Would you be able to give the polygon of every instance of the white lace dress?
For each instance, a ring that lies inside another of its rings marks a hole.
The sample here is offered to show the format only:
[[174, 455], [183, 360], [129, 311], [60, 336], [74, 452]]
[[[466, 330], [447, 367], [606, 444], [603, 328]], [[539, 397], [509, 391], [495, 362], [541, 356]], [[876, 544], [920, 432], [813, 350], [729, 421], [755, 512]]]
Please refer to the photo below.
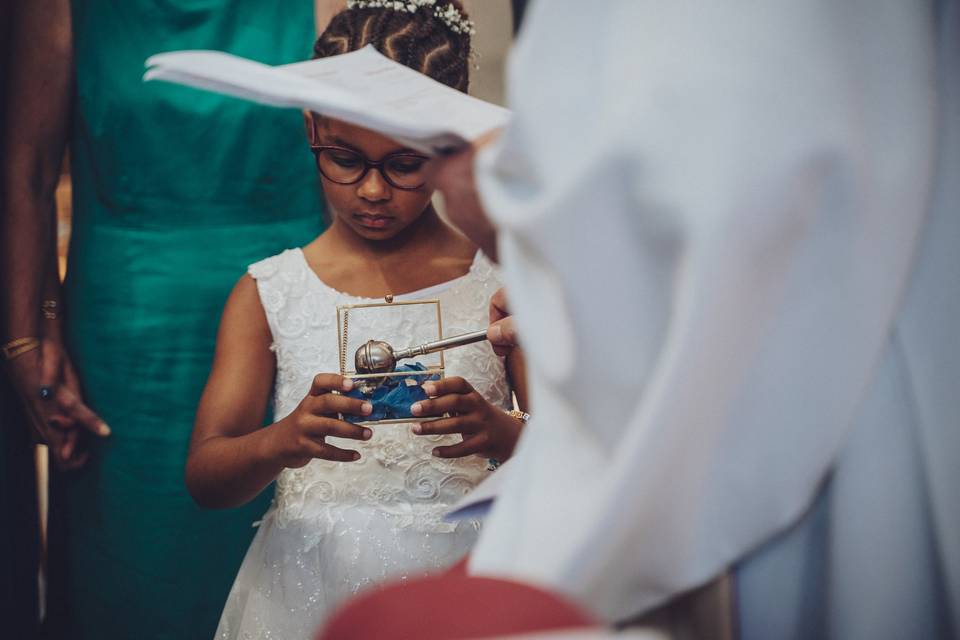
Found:
[[[477, 456], [443, 461], [430, 455], [435, 445], [459, 442], [459, 436], [414, 436], [409, 425], [377, 425], [370, 441], [329, 441], [361, 452], [362, 460], [348, 464], [315, 459], [301, 469], [285, 469], [277, 478], [274, 502], [264, 516], [228, 597], [215, 638], [222, 639], [309, 638], [337, 604], [366, 586], [388, 579], [421, 575], [450, 566], [467, 553], [477, 537], [479, 523], [448, 524], [441, 519], [445, 510], [486, 476], [488, 462]], [[332, 290], [315, 275], [298, 248], [253, 264], [248, 270], [256, 282], [272, 335], [277, 361], [273, 416], [278, 420], [289, 414], [308, 392], [315, 373], [339, 371], [335, 305], [372, 302]], [[396, 300], [441, 299], [445, 336], [485, 327], [488, 301], [500, 284], [494, 268], [479, 252], [466, 276], [408, 295], [396, 296]], [[452, 350], [446, 354], [446, 375], [464, 377], [495, 406], [510, 408], [510, 394], [503, 363], [486, 342]], [[412, 329], [394, 317], [374, 315], [350, 320], [350, 334], [366, 337], [403, 337]]]

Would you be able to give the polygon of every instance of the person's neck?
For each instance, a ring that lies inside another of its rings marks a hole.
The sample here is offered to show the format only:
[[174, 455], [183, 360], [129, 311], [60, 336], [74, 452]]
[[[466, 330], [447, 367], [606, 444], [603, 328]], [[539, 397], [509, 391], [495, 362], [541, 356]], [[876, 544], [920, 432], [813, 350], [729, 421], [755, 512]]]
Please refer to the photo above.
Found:
[[357, 234], [346, 224], [335, 218], [329, 230], [340, 244], [350, 252], [376, 260], [382, 260], [387, 258], [412, 255], [435, 246], [437, 242], [448, 230], [431, 204], [415, 221], [393, 237], [377, 241], [368, 240]]

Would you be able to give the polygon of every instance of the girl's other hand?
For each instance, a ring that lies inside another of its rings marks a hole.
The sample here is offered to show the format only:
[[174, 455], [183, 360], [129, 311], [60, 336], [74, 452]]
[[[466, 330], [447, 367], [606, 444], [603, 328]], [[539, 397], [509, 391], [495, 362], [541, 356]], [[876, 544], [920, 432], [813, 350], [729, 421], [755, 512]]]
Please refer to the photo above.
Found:
[[337, 419], [337, 414], [364, 416], [372, 413], [372, 406], [369, 402], [337, 394], [332, 391], [350, 391], [353, 387], [353, 380], [336, 374], [319, 374], [314, 378], [311, 390], [292, 413], [272, 426], [274, 434], [272, 440], [273, 456], [286, 467], [293, 468], [302, 467], [315, 458], [344, 462], [357, 461], [360, 457], [359, 452], [334, 446], [325, 442], [325, 437], [335, 437], [366, 441], [373, 435], [370, 429]]
[[442, 380], [425, 383], [423, 387], [430, 399], [414, 403], [410, 409], [414, 416], [439, 416], [449, 412], [451, 417], [418, 424], [413, 427], [414, 434], [423, 435], [461, 434], [463, 441], [454, 445], [437, 447], [432, 451], [435, 456], [443, 458], [456, 458], [476, 454], [502, 461], [510, 458], [524, 423], [491, 404], [462, 377], [451, 377]]

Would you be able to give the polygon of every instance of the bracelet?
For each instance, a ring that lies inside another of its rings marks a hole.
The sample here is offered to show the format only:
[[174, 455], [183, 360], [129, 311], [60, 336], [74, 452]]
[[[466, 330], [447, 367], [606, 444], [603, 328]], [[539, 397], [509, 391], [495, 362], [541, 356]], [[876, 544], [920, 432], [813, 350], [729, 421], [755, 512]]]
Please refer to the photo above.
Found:
[[2, 347], [3, 355], [6, 360], [12, 360], [24, 354], [40, 347], [41, 343], [40, 338], [32, 337], [25, 337], [12, 340], [6, 343]]
[[[519, 410], [512, 410], [508, 411], [505, 411], [506, 414], [526, 424], [529, 420], [531, 416], [527, 413]], [[487, 471], [495, 471], [502, 463], [501, 461], [494, 458], [490, 458], [489, 457]]]
[[512, 410], [505, 412], [510, 416], [523, 422], [523, 423], [527, 423], [531, 418], [530, 414], [520, 410]]
[[58, 317], [58, 301], [51, 299], [42, 301], [41, 308], [44, 318], [50, 320], [56, 320]]

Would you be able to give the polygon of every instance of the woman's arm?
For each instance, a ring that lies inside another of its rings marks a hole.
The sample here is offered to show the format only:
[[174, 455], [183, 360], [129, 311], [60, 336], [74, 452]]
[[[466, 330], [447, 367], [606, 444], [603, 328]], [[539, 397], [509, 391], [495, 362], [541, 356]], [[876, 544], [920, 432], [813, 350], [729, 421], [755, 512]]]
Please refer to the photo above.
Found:
[[3, 249], [0, 253], [4, 283], [3, 291], [5, 340], [25, 336], [37, 336], [41, 334], [40, 308], [50, 254], [56, 251], [50, 240], [56, 207], [54, 196], [66, 143], [73, 85], [72, 62], [72, 43], [69, 4], [68, 0], [38, 0], [20, 3], [13, 30], [12, 61], [8, 90], [4, 92], [7, 99], [3, 141], [3, 215], [0, 226]]
[[313, 458], [347, 461], [359, 459], [358, 452], [337, 448], [324, 442], [325, 435], [364, 440], [370, 438], [371, 430], [334, 419], [337, 413], [365, 415], [373, 408], [367, 403], [330, 392], [352, 388], [352, 381], [333, 374], [318, 374], [308, 395], [288, 417], [261, 429], [275, 375], [275, 360], [270, 348], [272, 338], [252, 277], [244, 276], [231, 293], [222, 316], [212, 370], [198, 408], [186, 469], [186, 485], [197, 503], [210, 508], [235, 507], [250, 501], [272, 481], [283, 468], [303, 466]]
[[48, 320], [40, 318], [43, 299], [60, 300], [56, 250], [55, 193], [68, 133], [73, 87], [72, 39], [68, 0], [37, 0], [19, 3], [13, 30], [11, 80], [4, 94], [8, 96], [2, 148], [2, 215], [0, 219], [0, 303], [3, 309], [1, 342], [30, 337], [40, 339], [40, 347], [8, 361], [6, 367], [39, 437], [49, 445], [55, 461], [62, 469], [80, 466], [85, 457], [76, 445], [79, 427], [101, 436], [109, 434], [107, 426], [81, 401], [78, 384], [61, 338], [60, 319]]

